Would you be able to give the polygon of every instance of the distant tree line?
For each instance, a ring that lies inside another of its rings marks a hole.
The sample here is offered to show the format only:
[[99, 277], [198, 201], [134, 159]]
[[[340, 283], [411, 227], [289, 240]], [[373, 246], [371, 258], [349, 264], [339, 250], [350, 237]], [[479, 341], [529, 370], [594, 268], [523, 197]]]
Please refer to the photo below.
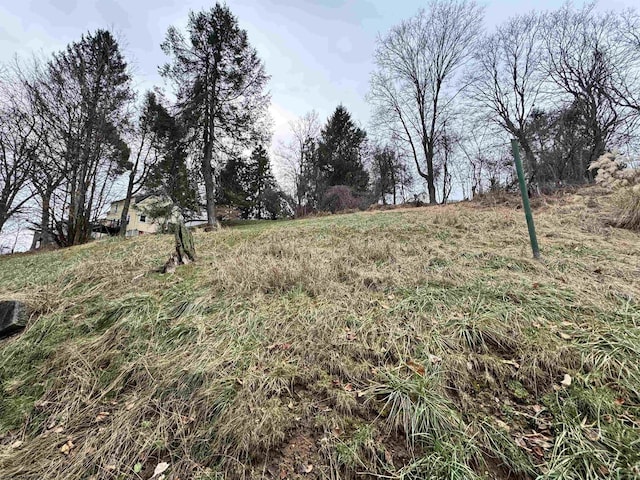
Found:
[[133, 89], [131, 70], [114, 35], [105, 29], [88, 33], [50, 57], [21, 60], [0, 67], [0, 233], [9, 220], [27, 211], [39, 244], [67, 246], [86, 242], [118, 185], [124, 189], [126, 200], [121, 215], [121, 235], [125, 233], [131, 199], [143, 192], [168, 198], [165, 215], [179, 210], [185, 218], [197, 218], [204, 212], [210, 229], [218, 226], [217, 204], [237, 210], [243, 218], [271, 219], [314, 212], [364, 208], [373, 203], [400, 203], [423, 198], [432, 203], [448, 201], [453, 192], [468, 199], [489, 190], [516, 186], [508, 138], [519, 139], [530, 191], [591, 182], [598, 172], [588, 167], [607, 150], [637, 148], [640, 113], [640, 15], [633, 9], [620, 12], [598, 12], [593, 4], [578, 8], [569, 3], [553, 11], [519, 14], [487, 32], [483, 25], [483, 8], [473, 0], [433, 0], [415, 14], [378, 37], [368, 97], [373, 113], [367, 132], [343, 105], [338, 105], [322, 125], [315, 110], [290, 123], [290, 137], [276, 148], [283, 189], [276, 181], [269, 156], [271, 133], [267, 70], [232, 12], [224, 4], [190, 14], [185, 31], [170, 27], [161, 46], [169, 61], [159, 69], [171, 90], [165, 94], [160, 87], [138, 95]]
[[640, 15], [632, 9], [621, 12], [598, 12], [592, 2], [578, 9], [568, 2], [555, 11], [527, 13], [515, 16], [488, 32], [483, 29], [483, 9], [473, 0], [444, 0], [431, 2], [413, 17], [402, 22], [380, 37], [374, 57], [376, 68], [372, 75], [369, 99], [374, 111], [373, 126], [381, 137], [396, 141], [412, 161], [415, 171], [426, 182], [429, 202], [447, 201], [452, 182], [457, 182], [467, 198], [488, 188], [513, 185], [513, 169], [506, 146], [509, 137], [518, 139], [523, 153], [530, 188], [534, 190], [553, 186], [591, 182], [594, 174], [588, 167], [606, 151], [617, 147], [631, 150], [637, 147], [640, 86]]

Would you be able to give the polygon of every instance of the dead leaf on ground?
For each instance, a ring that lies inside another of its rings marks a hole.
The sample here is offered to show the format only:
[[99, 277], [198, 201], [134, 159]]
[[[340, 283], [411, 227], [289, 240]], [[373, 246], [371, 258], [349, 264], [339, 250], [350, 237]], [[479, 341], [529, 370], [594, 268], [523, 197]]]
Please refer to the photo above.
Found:
[[72, 452], [71, 451], [75, 445], [71, 440], [68, 440], [66, 443], [61, 446], [60, 450], [64, 455], [68, 455]]
[[562, 386], [568, 387], [570, 386], [572, 382], [572, 378], [569, 374], [565, 374], [563, 380], [560, 382]]
[[9, 446], [13, 449], [17, 449], [21, 446], [22, 446], [24, 442], [20, 440], [16, 440]]
[[438, 364], [442, 362], [442, 358], [436, 355], [429, 354], [428, 356], [429, 360], [432, 364]]
[[562, 332], [558, 332], [558, 335], [564, 340], [571, 340], [572, 338], [572, 336], [566, 333]]
[[412, 360], [407, 361], [407, 365], [410, 369], [416, 373], [421, 376], [425, 375], [426, 370], [424, 366]]
[[105, 411], [101, 412], [99, 412], [95, 419], [95, 422], [101, 422], [107, 419], [108, 416], [110, 416], [110, 413]]
[[151, 478], [159, 477], [162, 474], [169, 468], [169, 463], [165, 462], [161, 462], [155, 467], [154, 472]]
[[312, 464], [302, 464], [299, 470], [301, 474], [307, 474], [312, 472], [314, 467], [313, 466]]
[[520, 367], [520, 364], [517, 362], [513, 360], [509, 359], [505, 359], [501, 360], [503, 364], [505, 364], [513, 366], [517, 369], [521, 368]]

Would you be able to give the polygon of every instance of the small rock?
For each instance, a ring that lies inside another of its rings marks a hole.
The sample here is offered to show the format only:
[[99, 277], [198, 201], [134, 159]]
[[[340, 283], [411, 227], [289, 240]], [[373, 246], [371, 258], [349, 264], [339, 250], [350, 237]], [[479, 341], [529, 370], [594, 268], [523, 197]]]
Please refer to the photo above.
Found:
[[0, 338], [11, 335], [25, 328], [27, 319], [27, 309], [26, 305], [18, 301], [0, 301]]

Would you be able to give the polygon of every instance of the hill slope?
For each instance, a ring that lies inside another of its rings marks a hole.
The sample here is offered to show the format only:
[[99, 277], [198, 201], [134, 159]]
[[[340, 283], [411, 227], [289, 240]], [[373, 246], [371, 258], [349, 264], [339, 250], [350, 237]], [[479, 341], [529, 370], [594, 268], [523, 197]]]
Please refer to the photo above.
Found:
[[173, 247], [170, 235], [104, 241], [72, 249], [0, 259], [0, 298], [24, 299], [36, 311], [25, 334], [0, 342], [0, 479], [83, 479], [150, 478], [159, 464], [166, 479], [275, 478], [631, 478], [640, 476], [640, 235], [603, 226], [607, 197], [592, 198], [589, 190], [540, 207], [535, 213], [544, 261], [531, 261], [522, 211], [506, 207], [487, 208], [472, 204], [326, 217], [292, 222], [267, 223], [196, 235], [198, 262], [167, 276], [155, 273]]

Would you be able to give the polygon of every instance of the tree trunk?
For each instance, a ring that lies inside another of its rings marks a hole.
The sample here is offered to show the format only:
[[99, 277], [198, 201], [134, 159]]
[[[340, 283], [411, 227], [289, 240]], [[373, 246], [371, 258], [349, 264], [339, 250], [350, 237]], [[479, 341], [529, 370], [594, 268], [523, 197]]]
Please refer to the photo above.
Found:
[[[42, 201], [42, 208], [40, 226], [40, 234], [38, 235], [35, 233], [32, 241], [31, 250], [41, 249], [54, 243], [53, 235], [50, 226], [50, 208], [51, 192], [44, 193], [41, 193]], [[40, 243], [38, 246], [38, 240]]]
[[127, 223], [127, 217], [129, 213], [130, 206], [132, 198], [135, 176], [135, 171], [133, 168], [129, 177], [127, 191], [120, 218], [120, 224], [119, 237], [126, 237]]
[[205, 186], [205, 192], [207, 215], [207, 223], [210, 228], [216, 228], [217, 224], [215, 204], [215, 189], [213, 173], [211, 162], [212, 157], [211, 144], [209, 143], [206, 150], [202, 163], [203, 174]]

